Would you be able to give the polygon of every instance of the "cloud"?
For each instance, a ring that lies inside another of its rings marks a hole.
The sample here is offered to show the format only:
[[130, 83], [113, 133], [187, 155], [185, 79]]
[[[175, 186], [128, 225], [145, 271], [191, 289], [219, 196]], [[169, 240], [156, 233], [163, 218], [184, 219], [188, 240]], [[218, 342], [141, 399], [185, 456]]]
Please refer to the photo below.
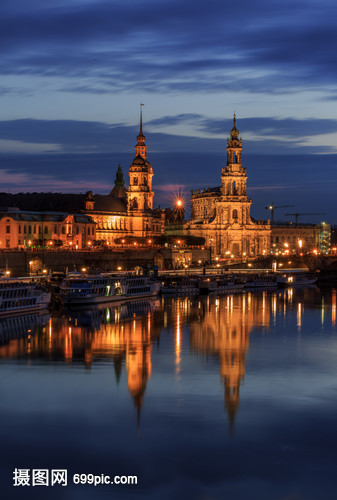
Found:
[[200, 0], [182, 2], [175, 0], [113, 1], [33, 2], [33, 8], [18, 0], [11, 5], [5, 1], [0, 22], [0, 69], [3, 75], [21, 75], [66, 76], [73, 83], [59, 88], [70, 90], [101, 93], [116, 90], [128, 91], [138, 89], [160, 92], [215, 92], [228, 90], [273, 93], [282, 93], [297, 89], [315, 89], [335, 84], [337, 73], [335, 58], [337, 46], [335, 23], [337, 7], [332, 0], [324, 0], [319, 4], [302, 0], [272, 3], [262, 0], [240, 2], [240, 17], [236, 17], [229, 2], [213, 0], [207, 9]]
[[[29, 153], [41, 151], [53, 151], [76, 153], [82, 152], [93, 153], [127, 153], [133, 154], [135, 141], [139, 128], [120, 123], [108, 124], [96, 121], [19, 119], [21, 120], [0, 120], [0, 151], [15, 152], [23, 151]], [[316, 153], [335, 152], [335, 138], [330, 139], [329, 134], [337, 134], [337, 120], [329, 119], [316, 119], [298, 120], [291, 118], [278, 119], [280, 118], [263, 117], [259, 118], [241, 118], [236, 121], [244, 142], [244, 153], [271, 154], [285, 154], [289, 153], [302, 154], [307, 152]], [[199, 114], [179, 114], [155, 119], [145, 125], [149, 154], [164, 152], [186, 153], [207, 152], [211, 154], [225, 154], [226, 139], [233, 125], [232, 119], [225, 120], [211, 119]], [[173, 131], [176, 126], [182, 127], [189, 135]], [[318, 136], [322, 137], [319, 146], [310, 141]]]

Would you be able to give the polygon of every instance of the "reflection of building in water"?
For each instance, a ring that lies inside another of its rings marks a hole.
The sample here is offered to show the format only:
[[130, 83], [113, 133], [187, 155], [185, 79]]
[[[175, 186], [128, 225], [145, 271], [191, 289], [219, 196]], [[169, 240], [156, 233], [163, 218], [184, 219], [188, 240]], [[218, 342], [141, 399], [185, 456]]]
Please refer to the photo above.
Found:
[[[63, 318], [55, 318], [46, 323], [41, 330], [35, 331], [31, 324], [32, 335], [28, 338], [14, 338], [4, 346], [0, 346], [0, 357], [7, 358], [45, 358], [55, 361], [64, 361], [74, 363], [84, 362], [88, 368], [95, 362], [113, 360], [117, 381], [119, 380], [124, 361], [127, 373], [128, 388], [134, 399], [136, 407], [140, 410], [147, 382], [151, 372], [151, 357], [152, 341], [160, 332], [160, 328], [153, 328], [153, 315], [160, 305], [159, 300], [141, 300], [127, 303], [111, 308], [94, 308], [79, 312], [65, 311]], [[26, 332], [28, 324], [24, 323]]]
[[200, 318], [196, 321], [191, 323], [190, 329], [191, 349], [198, 353], [217, 356], [220, 361], [220, 374], [225, 386], [225, 404], [232, 427], [239, 404], [239, 393], [240, 385], [245, 375], [245, 355], [249, 345], [249, 334], [253, 328], [264, 328], [269, 326], [270, 320], [270, 311], [272, 295], [263, 292], [262, 294], [251, 293], [234, 295], [223, 297], [214, 301], [206, 300], [200, 309]]
[[15, 316], [1, 319], [0, 322], [0, 359], [4, 359], [16, 357], [19, 349], [29, 353], [33, 337], [34, 336], [42, 332], [49, 320], [50, 316], [47, 312], [47, 314], [32, 314]]

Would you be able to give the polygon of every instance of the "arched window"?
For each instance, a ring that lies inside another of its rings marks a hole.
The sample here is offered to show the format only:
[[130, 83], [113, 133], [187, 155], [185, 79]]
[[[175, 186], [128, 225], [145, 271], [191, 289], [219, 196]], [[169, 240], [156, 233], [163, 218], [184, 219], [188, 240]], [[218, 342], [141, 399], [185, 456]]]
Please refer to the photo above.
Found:
[[238, 212], [235, 208], [232, 213], [232, 215], [233, 219], [237, 219], [238, 217]]
[[138, 179], [139, 178], [135, 177], [133, 179], [133, 185], [138, 185]]
[[138, 203], [136, 198], [133, 198], [131, 205], [131, 208], [136, 209], [138, 209]]

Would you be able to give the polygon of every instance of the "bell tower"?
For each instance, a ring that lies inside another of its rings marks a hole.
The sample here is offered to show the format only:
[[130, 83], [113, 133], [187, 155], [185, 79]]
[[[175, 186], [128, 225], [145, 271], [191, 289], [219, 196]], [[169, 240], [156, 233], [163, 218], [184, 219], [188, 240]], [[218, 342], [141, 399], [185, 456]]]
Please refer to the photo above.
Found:
[[128, 203], [128, 210], [140, 212], [145, 212], [153, 209], [153, 198], [154, 194], [152, 190], [152, 185], [153, 169], [151, 164], [147, 160], [147, 147], [145, 143], [145, 136], [143, 135], [142, 124], [142, 113], [143, 103], [140, 106], [140, 129], [137, 138], [137, 143], [135, 147], [135, 157], [130, 166], [128, 174], [130, 179], [127, 193]]
[[247, 177], [246, 168], [242, 168], [242, 140], [239, 136], [239, 131], [236, 127], [236, 116], [234, 112], [233, 119], [233, 126], [230, 132], [230, 138], [227, 139], [227, 163], [225, 168], [222, 168], [222, 174], [221, 199], [226, 205], [228, 216], [228, 223], [233, 223], [237, 222], [242, 224], [246, 224], [250, 222], [250, 210], [251, 200], [247, 198], [247, 193], [246, 189], [247, 181]]

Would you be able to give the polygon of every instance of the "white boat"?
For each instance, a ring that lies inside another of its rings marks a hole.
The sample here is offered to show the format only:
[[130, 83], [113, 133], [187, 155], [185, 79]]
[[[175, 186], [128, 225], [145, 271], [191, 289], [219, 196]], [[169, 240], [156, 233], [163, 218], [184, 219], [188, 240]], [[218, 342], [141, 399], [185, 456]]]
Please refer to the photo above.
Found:
[[282, 286], [303, 286], [312, 284], [316, 283], [317, 279], [315, 275], [301, 272], [297, 273], [283, 273], [277, 276], [277, 283]]
[[43, 288], [38, 282], [34, 282], [29, 278], [2, 278], [0, 281], [0, 317], [4, 317], [30, 313], [32, 313], [47, 309], [51, 300], [51, 293]]
[[145, 276], [131, 276], [125, 275], [121, 276], [115, 275], [86, 275], [74, 276], [75, 275], [66, 277], [60, 287], [60, 298], [65, 305], [78, 305], [115, 302], [147, 297], [152, 297], [158, 295], [160, 288], [160, 284]]

